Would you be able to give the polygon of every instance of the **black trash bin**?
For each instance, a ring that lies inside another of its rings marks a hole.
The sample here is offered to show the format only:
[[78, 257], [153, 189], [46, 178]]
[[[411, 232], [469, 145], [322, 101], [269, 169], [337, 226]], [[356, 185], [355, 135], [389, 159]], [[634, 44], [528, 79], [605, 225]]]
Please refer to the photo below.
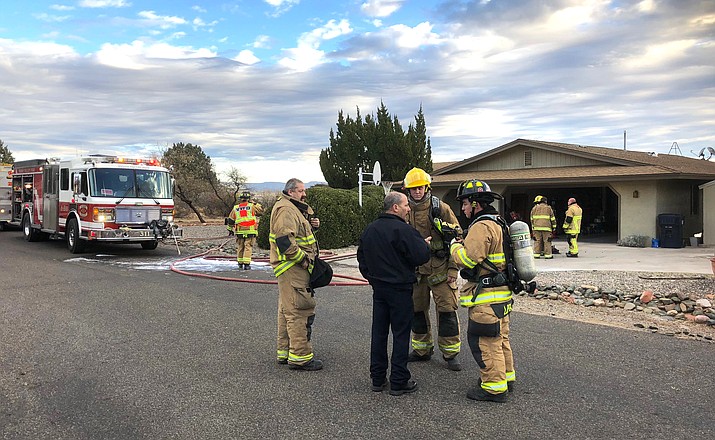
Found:
[[679, 214], [659, 214], [657, 217], [657, 237], [661, 248], [682, 248], [684, 240], [683, 237], [683, 216]]

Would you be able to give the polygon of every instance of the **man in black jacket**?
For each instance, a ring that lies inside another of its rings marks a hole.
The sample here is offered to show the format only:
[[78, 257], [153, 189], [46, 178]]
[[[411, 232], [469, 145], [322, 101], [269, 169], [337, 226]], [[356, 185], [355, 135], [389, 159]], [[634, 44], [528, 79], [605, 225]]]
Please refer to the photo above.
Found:
[[410, 209], [407, 197], [400, 192], [391, 192], [385, 198], [383, 203], [384, 213], [366, 227], [361, 236], [357, 254], [360, 271], [373, 287], [373, 306], [370, 371], [373, 391], [379, 392], [387, 388], [387, 374], [388, 360], [387, 349], [390, 326], [393, 334], [393, 347], [391, 361], [390, 386], [390, 394], [397, 396], [417, 390], [417, 383], [413, 380], [407, 366], [407, 361], [410, 345], [410, 336], [413, 314], [412, 286], [416, 281], [415, 269], [430, 260], [431, 255], [429, 244], [431, 237], [423, 239], [418, 231], [405, 222]]

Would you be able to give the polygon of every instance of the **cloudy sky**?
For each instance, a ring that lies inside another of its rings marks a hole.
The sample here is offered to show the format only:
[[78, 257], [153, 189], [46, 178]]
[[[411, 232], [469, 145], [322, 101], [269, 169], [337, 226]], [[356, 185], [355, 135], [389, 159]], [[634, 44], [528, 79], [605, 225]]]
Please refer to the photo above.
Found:
[[715, 0], [447, 0], [152, 0], [40, 0], [24, 1], [0, 0], [0, 137], [18, 159], [92, 153], [149, 155], [178, 142], [199, 144], [222, 172], [236, 166], [251, 182], [284, 181], [291, 177], [323, 181], [318, 162], [319, 151], [327, 147], [340, 110], [350, 115], [375, 113], [382, 100], [406, 128], [422, 105], [435, 161], [460, 160], [519, 138], [623, 148], [623, 131], [627, 131], [627, 149], [668, 153], [675, 141], [685, 156], [715, 144]]

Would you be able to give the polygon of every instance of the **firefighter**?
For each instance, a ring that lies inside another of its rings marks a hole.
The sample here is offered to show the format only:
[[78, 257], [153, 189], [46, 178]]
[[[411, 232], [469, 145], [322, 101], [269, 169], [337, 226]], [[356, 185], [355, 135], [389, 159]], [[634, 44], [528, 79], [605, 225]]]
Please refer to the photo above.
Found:
[[582, 216], [582, 208], [577, 203], [574, 197], [568, 199], [568, 208], [566, 212], [564, 222], [562, 226], [565, 233], [568, 237], [569, 250], [566, 254], [567, 257], [578, 257], [578, 252], [579, 252], [577, 240], [580, 231]]
[[314, 260], [318, 253], [318, 246], [313, 231], [320, 226], [320, 222], [306, 201], [305, 183], [292, 177], [285, 185], [282, 195], [273, 207], [270, 222], [270, 262], [278, 281], [279, 298], [278, 307], [277, 363], [288, 364], [290, 369], [312, 371], [323, 369], [323, 361], [315, 359], [311, 342], [312, 326], [315, 316], [315, 305], [314, 293], [309, 284]]
[[250, 192], [245, 191], [241, 193], [239, 203], [235, 205], [228, 217], [227, 226], [230, 236], [235, 234], [236, 240], [236, 245], [237, 261], [239, 269], [250, 270], [251, 268], [252, 249], [258, 233], [257, 228], [257, 217], [263, 213], [263, 209], [261, 205], [250, 200], [251, 196]]
[[463, 241], [453, 240], [450, 249], [452, 257], [459, 267], [463, 267], [462, 274], [466, 281], [461, 290], [460, 304], [468, 309], [468, 344], [480, 369], [480, 379], [477, 386], [467, 391], [467, 398], [474, 400], [506, 402], [506, 392], [512, 390], [515, 377], [513, 357], [509, 339], [509, 314], [513, 307], [512, 291], [505, 280], [504, 272], [506, 265], [504, 234], [499, 222], [503, 222], [496, 210], [491, 204], [496, 199], [502, 199], [501, 195], [491, 191], [488, 183], [474, 179], [462, 182], [457, 192], [457, 199], [461, 201], [462, 210], [466, 217], [473, 220]]
[[452, 237], [445, 238], [445, 231], [458, 229], [458, 221], [449, 205], [432, 196], [430, 190], [431, 176], [420, 168], [413, 168], [405, 175], [403, 188], [407, 189], [410, 207], [407, 222], [417, 230], [423, 238], [432, 237], [430, 244], [432, 255], [430, 261], [418, 267], [417, 281], [413, 288], [414, 315], [412, 327], [412, 351], [407, 358], [409, 362], [430, 360], [434, 351], [434, 347], [430, 317], [430, 291], [434, 300], [438, 321], [438, 346], [449, 369], [458, 372], [462, 367], [457, 357], [461, 347], [459, 322], [457, 317], [458, 295], [456, 283], [457, 275], [457, 267], [450, 258], [448, 246]]
[[556, 219], [552, 208], [548, 205], [546, 196], [537, 195], [534, 201], [534, 205], [531, 211], [530, 219], [532, 230], [532, 235], [534, 238], [534, 258], [539, 258], [543, 256], [546, 259], [553, 259], [551, 242], [556, 230]]

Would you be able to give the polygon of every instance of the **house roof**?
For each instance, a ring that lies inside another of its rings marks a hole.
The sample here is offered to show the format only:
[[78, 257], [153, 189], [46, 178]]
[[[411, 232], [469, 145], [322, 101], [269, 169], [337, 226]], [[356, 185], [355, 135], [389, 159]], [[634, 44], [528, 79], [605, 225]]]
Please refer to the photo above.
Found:
[[433, 168], [433, 173], [440, 169], [451, 165], [456, 163], [458, 162], [452, 161], [448, 162], [433, 162], [432, 166]]
[[526, 179], [533, 183], [547, 183], [555, 180], [596, 181], [608, 181], [618, 177], [638, 179], [661, 179], [665, 178], [692, 179], [715, 179], [715, 162], [675, 155], [622, 150], [610, 148], [522, 139], [517, 139], [513, 141], [481, 154], [436, 169], [433, 173], [433, 183], [456, 183], [474, 177], [474, 172], [460, 172], [464, 167], [517, 146], [559, 152], [599, 161], [603, 165], [586, 166], [535, 168], [526, 168], [492, 171], [479, 171], [479, 178], [490, 182], [509, 183], [519, 183]]

